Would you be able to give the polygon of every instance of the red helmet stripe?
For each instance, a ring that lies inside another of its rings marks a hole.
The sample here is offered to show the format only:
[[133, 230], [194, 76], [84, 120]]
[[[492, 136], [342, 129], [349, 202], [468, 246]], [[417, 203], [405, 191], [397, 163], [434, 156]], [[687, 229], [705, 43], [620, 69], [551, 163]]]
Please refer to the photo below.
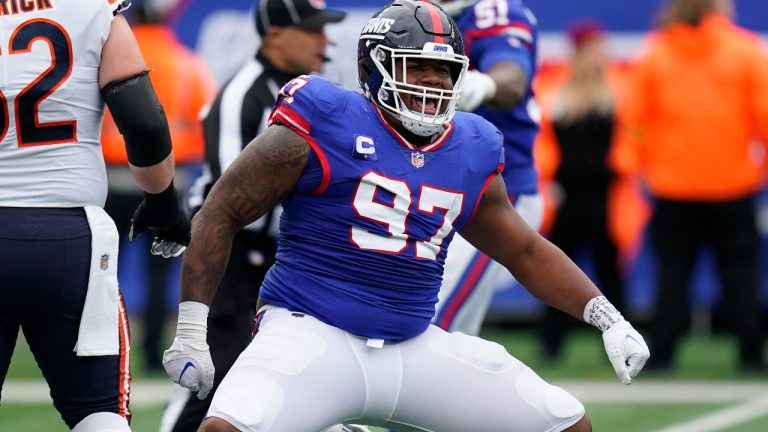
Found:
[[[436, 8], [433, 4], [426, 0], [421, 0], [425, 5], [430, 14], [432, 20], [433, 30], [434, 33], [444, 33], [443, 24], [441, 18], [441, 14], [437, 7]], [[444, 36], [435, 36], [434, 41], [436, 43], [444, 43]]]

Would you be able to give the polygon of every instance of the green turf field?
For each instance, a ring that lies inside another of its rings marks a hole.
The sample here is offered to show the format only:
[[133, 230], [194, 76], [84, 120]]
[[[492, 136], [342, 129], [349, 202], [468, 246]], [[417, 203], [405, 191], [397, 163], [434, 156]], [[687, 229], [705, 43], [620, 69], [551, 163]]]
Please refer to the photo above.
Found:
[[[696, 432], [717, 431], [740, 432], [768, 432], [768, 375], [740, 375], [736, 368], [734, 341], [728, 336], [692, 337], [683, 342], [675, 371], [664, 374], [642, 373], [632, 386], [626, 387], [618, 383], [603, 351], [600, 335], [596, 331], [586, 328], [573, 333], [560, 360], [549, 364], [540, 363], [537, 355], [538, 341], [531, 329], [487, 329], [482, 336], [497, 341], [549, 381], [563, 386], [585, 402], [595, 431], [648, 432]], [[21, 340], [14, 356], [0, 409], [0, 431], [27, 432], [54, 432], [67, 430], [57, 413], [44, 397], [32, 401], [14, 402], [22, 395], [10, 393], [21, 387], [13, 384], [28, 383], [40, 385], [42, 379], [25, 344]], [[143, 368], [138, 350], [133, 348], [133, 368], [135, 378], [132, 410], [134, 414], [132, 427], [135, 432], [157, 432], [165, 396], [156, 394], [152, 401], [141, 403], [138, 399], [139, 389], [151, 384], [156, 388], [164, 389], [167, 381], [163, 375], [147, 373]], [[469, 432], [483, 432], [480, 424], [478, 430]]]

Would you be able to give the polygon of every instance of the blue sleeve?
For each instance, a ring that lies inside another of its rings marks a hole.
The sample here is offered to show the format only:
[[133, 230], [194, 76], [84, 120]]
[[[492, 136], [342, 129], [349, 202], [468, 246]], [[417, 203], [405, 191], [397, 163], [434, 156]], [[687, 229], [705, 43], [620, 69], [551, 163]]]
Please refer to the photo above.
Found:
[[503, 171], [505, 162], [505, 154], [504, 137], [502, 133], [495, 125], [484, 118], [478, 116], [483, 140], [484, 141], [489, 143], [488, 150], [490, 154], [488, 160], [490, 164], [496, 164], [489, 167], [494, 172], [499, 173]]
[[330, 175], [327, 157], [324, 153], [323, 147], [327, 141], [330, 125], [334, 124], [333, 118], [344, 108], [349, 92], [318, 76], [300, 76], [292, 80], [281, 89], [269, 120], [269, 125], [279, 123], [289, 128], [302, 137], [312, 149], [301, 177], [296, 187], [296, 191], [302, 193], [321, 193], [327, 185]]
[[525, 70], [529, 77], [533, 76], [535, 61], [538, 26], [535, 16], [518, 1], [514, 0], [498, 3], [484, 3], [484, 7], [477, 6], [464, 13], [458, 20], [464, 39], [468, 55], [473, 65], [481, 71], [487, 71], [494, 65], [503, 61], [511, 61], [519, 65]]
[[503, 172], [505, 163], [505, 152], [506, 150], [503, 144], [504, 140], [504, 137], [500, 130], [495, 129], [497, 139], [502, 150], [497, 154], [499, 155], [497, 172]]
[[514, 38], [506, 36], [495, 36], [476, 40], [473, 44], [470, 56], [471, 61], [480, 71], [485, 72], [498, 63], [504, 61], [511, 61], [520, 66], [526, 73], [528, 77], [532, 77], [534, 70], [533, 57], [531, 51], [532, 47], [520, 42]]
[[314, 150], [310, 150], [306, 164], [299, 180], [295, 187], [295, 191], [298, 193], [311, 193], [319, 188], [323, 180], [323, 169], [319, 159]]
[[279, 93], [271, 114], [269, 120], [270, 125], [277, 122], [286, 125], [301, 135], [311, 135], [312, 124], [320, 124], [327, 118], [336, 114], [344, 105], [347, 91], [319, 76], [302, 75], [293, 79], [283, 86]]
[[315, 89], [309, 76], [300, 76], [293, 79], [287, 83], [281, 88], [269, 119], [269, 125], [276, 123], [282, 124], [290, 128], [300, 135], [306, 138], [309, 136], [312, 119], [316, 108], [314, 98]]

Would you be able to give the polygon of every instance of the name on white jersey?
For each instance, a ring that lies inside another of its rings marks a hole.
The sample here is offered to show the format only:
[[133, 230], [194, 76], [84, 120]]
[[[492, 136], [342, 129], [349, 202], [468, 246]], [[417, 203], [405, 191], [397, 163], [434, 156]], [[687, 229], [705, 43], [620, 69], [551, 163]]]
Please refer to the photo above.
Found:
[[0, 0], [0, 16], [13, 15], [32, 12], [42, 10], [51, 9], [53, 8], [51, 0]]

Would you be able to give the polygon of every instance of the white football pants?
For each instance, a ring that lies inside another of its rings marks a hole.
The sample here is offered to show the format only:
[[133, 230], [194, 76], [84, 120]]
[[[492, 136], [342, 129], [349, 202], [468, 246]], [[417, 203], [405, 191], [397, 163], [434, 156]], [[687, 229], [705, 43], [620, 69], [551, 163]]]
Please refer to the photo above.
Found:
[[265, 432], [318, 432], [338, 423], [356, 423], [395, 428], [401, 432], [416, 431], [467, 432], [561, 431], [578, 421], [585, 414], [583, 405], [563, 389], [547, 383], [528, 367], [511, 355], [499, 344], [459, 333], [448, 333], [432, 325], [421, 335], [401, 343], [391, 343], [359, 337], [321, 322], [311, 316], [265, 305], [257, 334], [226, 376], [214, 396], [208, 415], [224, 419], [242, 431]]

